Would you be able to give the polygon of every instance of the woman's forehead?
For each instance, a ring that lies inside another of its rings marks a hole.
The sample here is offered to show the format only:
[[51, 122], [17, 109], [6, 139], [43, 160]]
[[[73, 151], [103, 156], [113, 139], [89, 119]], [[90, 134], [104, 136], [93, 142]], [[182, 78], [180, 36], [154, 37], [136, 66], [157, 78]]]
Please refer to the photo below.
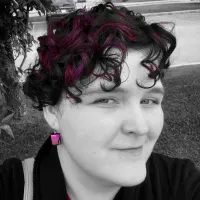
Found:
[[[149, 72], [145, 67], [141, 65], [141, 61], [145, 58], [148, 52], [148, 49], [144, 49], [140, 51], [133, 50], [129, 50], [125, 59], [125, 61], [122, 65], [121, 80], [121, 85], [114, 91], [121, 90], [119, 89], [126, 91], [132, 91], [136, 89], [146, 93], [147, 89], [140, 88], [136, 83], [136, 79], [141, 85], [152, 86], [154, 82], [154, 80], [148, 77]], [[110, 89], [111, 88], [115, 85], [114, 82], [110, 82], [102, 78], [98, 78], [92, 82], [87, 85], [85, 80], [84, 86], [85, 85], [86, 86], [81, 89], [82, 93], [82, 97], [83, 96], [93, 93], [106, 93], [101, 89], [101, 85], [105, 86], [105, 87]], [[97, 66], [94, 71], [93, 73], [98, 74], [99, 72], [102, 73], [101, 70], [100, 66]], [[153, 87], [158, 87], [162, 88], [163, 87], [161, 81], [157, 81], [156, 85]], [[75, 94], [79, 94], [75, 88], [70, 88], [70, 91]], [[112, 52], [117, 52], [118, 54], [119, 50], [113, 48]], [[92, 81], [95, 75], [91, 75]], [[155, 63], [158, 64], [159, 60], [156, 60]], [[81, 86], [81, 85], [78, 81], [77, 84]]]
[[[96, 80], [94, 84], [83, 91], [82, 96], [85, 96], [95, 94], [106, 94], [113, 93], [126, 95], [130, 94], [130, 95], [134, 93], [135, 94], [137, 94], [139, 90], [140, 91], [144, 93], [147, 92], [147, 93], [153, 89], [153, 91], [156, 91], [156, 93], [160, 93], [164, 95], [164, 88], [160, 80], [157, 81], [155, 85], [151, 88], [147, 89], [140, 87], [136, 84], [136, 81], [132, 81], [121, 83], [121, 85], [110, 92], [105, 92], [101, 87], [102, 82], [98, 80]], [[103, 85], [107, 89], [113, 88], [114, 87], [114, 83], [112, 83], [105, 81]], [[146, 84], [146, 86], [149, 85], [153, 85], [154, 80], [152, 79], [151, 78], [151, 82], [147, 84], [145, 83], [144, 85]], [[155, 88], [157, 89], [154, 89]]]
[[[147, 86], [145, 87], [152, 86], [154, 83], [154, 79], [151, 78], [147, 75], [151, 72], [143, 66], [142, 67], [141, 62], [144, 58], [144, 53], [137, 51], [132, 51], [131, 53], [130, 51], [125, 60], [125, 63], [122, 64], [121, 80], [122, 84], [119, 88], [122, 86], [125, 90], [134, 86], [137, 87], [136, 80], [142, 85]], [[114, 85], [114, 81], [110, 82], [102, 78], [98, 78], [93, 82], [84, 90], [83, 94], [89, 93], [102, 90], [100, 86], [101, 85], [105, 85], [106, 88], [112, 88]], [[158, 61], [158, 59], [156, 62], [157, 65]]]

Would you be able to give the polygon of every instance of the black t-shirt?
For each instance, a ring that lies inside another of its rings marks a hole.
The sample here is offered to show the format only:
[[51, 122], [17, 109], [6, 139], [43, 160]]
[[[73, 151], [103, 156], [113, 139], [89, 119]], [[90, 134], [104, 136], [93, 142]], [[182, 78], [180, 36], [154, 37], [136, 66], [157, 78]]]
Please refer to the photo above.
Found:
[[5, 160], [3, 164], [1, 165], [0, 166], [0, 200], [11, 200], [9, 199], [18, 200], [23, 200], [24, 186], [24, 177], [22, 165], [21, 160], [16, 158], [11, 158], [6, 160]]
[[[147, 169], [147, 175], [144, 181], [139, 185], [132, 187], [122, 187], [115, 196], [114, 200], [200, 200], [200, 172], [196, 169], [194, 164], [191, 160], [187, 159], [183, 159], [173, 158], [156, 153], [152, 153], [146, 165]], [[23, 200], [24, 182], [24, 178], [22, 164], [20, 160], [16, 158], [12, 158], [5, 161], [0, 167], [0, 200]], [[57, 190], [61, 187], [59, 179], [57, 180], [51, 180], [52, 176], [48, 173], [52, 173], [51, 169], [45, 169], [46, 176], [42, 173], [44, 177], [41, 178], [45, 179], [39, 184], [43, 183], [42, 189], [43, 188], [47, 187], [47, 191], [46, 198], [45, 193], [39, 197], [33, 200], [62, 200], [65, 198], [56, 198], [55, 191]], [[52, 169], [56, 173], [60, 168], [60, 164]], [[54, 191], [48, 189], [51, 184], [56, 189]], [[54, 146], [54, 152], [58, 152], [57, 151]], [[60, 159], [55, 159], [54, 162], [56, 162]], [[66, 193], [62, 195], [67, 197]], [[36, 182], [36, 186], [40, 183]], [[55, 153], [54, 156], [58, 156]], [[48, 156], [52, 155], [50, 153]], [[57, 176], [58, 178], [60, 174]]]

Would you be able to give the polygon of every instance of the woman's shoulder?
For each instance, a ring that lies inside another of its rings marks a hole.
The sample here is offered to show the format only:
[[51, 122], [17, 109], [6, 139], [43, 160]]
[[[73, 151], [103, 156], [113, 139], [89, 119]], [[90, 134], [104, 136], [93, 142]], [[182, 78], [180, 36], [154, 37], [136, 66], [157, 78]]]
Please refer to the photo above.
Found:
[[188, 162], [192, 162], [192, 163], [194, 162], [187, 158], [182, 158], [172, 157], [159, 153], [153, 152], [150, 157], [150, 160], [154, 162], [156, 161], [162, 163], [162, 164], [166, 164], [170, 166], [173, 165], [182, 165]]
[[22, 162], [20, 159], [16, 158], [8, 158], [10, 159], [6, 159], [0, 166], [0, 199], [2, 200], [7, 199], [5, 200], [14, 199], [23, 199], [24, 183], [24, 176], [23, 171]]
[[199, 179], [200, 181], [200, 170], [198, 170], [193, 161], [187, 158], [183, 158], [169, 157], [169, 156], [153, 152], [148, 161], [149, 163], [149, 167], [154, 169], [157, 168], [161, 173], [162, 171], [169, 176], [174, 178], [178, 178], [178, 176], [181, 176], [183, 178], [189, 178], [189, 175], [195, 174]]
[[185, 158], [180, 158], [172, 157], [158, 153], [153, 152], [149, 159], [149, 163], [154, 164], [152, 165], [157, 165], [161, 168], [163, 168], [166, 172], [166, 170], [170, 172], [171, 170], [174, 171], [178, 170], [179, 172], [184, 171], [184, 172], [189, 170], [193, 170], [197, 172], [198, 173], [200, 173], [200, 171], [196, 168], [195, 164], [191, 159]]
[[174, 195], [177, 195], [177, 199], [179, 197], [188, 197], [188, 199], [192, 199], [196, 200], [196, 199], [200, 200], [200, 172], [195, 165], [193, 161], [187, 158], [174, 158], [164, 155], [157, 153], [152, 153], [148, 162], [149, 162], [149, 168], [151, 172], [156, 171], [156, 172], [160, 179], [163, 184], [168, 183], [172, 189]]

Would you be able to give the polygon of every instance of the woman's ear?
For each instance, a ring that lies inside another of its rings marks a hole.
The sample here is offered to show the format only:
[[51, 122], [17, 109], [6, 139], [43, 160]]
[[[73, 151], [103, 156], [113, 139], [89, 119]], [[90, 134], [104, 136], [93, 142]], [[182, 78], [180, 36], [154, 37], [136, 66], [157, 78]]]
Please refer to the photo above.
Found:
[[47, 107], [43, 107], [43, 111], [44, 117], [47, 122], [51, 128], [57, 131], [59, 131], [59, 127], [58, 118], [56, 114], [56, 107], [50, 106], [45, 106]]

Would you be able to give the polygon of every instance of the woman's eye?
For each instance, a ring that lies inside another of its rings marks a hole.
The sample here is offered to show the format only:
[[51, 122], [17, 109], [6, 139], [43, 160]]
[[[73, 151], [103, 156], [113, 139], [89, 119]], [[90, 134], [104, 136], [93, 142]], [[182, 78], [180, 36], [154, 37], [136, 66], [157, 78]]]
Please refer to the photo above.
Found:
[[155, 104], [159, 104], [160, 103], [156, 100], [150, 99], [145, 99], [141, 101], [142, 103], [147, 104], [153, 104], [151, 103]]
[[109, 99], [103, 98], [105, 99], [100, 99], [95, 101], [94, 103], [102, 103], [103, 101], [103, 104], [108, 104], [106, 103], [110, 100], [116, 101], [113, 99]]
[[[150, 105], [151, 104], [159, 104], [159, 101], [157, 100], [149, 99], [145, 99], [141, 101], [141, 103]], [[116, 100], [111, 98], [106, 98], [102, 99], [99, 99], [93, 102], [96, 104], [99, 103], [108, 104], [109, 100], [115, 101], [116, 103]]]

